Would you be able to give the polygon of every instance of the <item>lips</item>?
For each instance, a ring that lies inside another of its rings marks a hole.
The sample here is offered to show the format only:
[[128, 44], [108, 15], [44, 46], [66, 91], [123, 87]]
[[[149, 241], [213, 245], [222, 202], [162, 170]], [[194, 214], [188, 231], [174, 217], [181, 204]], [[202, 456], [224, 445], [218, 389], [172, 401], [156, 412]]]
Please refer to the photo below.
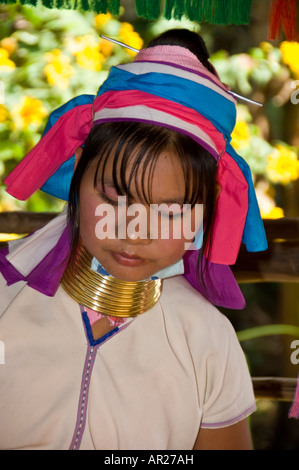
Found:
[[144, 259], [137, 256], [137, 255], [126, 253], [128, 252], [113, 252], [113, 256], [118, 263], [124, 266], [132, 267], [136, 267], [142, 265], [145, 261]]

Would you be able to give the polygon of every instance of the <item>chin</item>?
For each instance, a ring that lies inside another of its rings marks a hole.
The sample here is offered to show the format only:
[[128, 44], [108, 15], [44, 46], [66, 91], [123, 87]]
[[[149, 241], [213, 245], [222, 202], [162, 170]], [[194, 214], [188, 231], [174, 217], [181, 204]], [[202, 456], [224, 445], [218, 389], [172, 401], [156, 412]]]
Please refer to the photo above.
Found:
[[109, 271], [108, 272], [114, 277], [119, 280], [129, 282], [136, 282], [145, 280], [151, 277], [154, 273], [152, 274], [146, 274], [148, 273], [142, 274], [138, 274], [133, 272], [129, 272], [131, 271], [129, 268], [127, 272], [120, 272], [118, 271], [114, 273]]

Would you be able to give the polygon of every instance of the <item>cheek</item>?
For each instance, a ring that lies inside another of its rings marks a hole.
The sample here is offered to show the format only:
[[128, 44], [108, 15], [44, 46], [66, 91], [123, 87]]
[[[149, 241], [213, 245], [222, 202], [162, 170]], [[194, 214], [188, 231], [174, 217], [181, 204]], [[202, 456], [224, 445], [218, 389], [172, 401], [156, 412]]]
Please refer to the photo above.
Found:
[[179, 221], [171, 224], [169, 232], [169, 239], [173, 244], [177, 243], [177, 247], [183, 246], [191, 242], [194, 238], [202, 226], [202, 218], [200, 215], [196, 220], [193, 213], [192, 216], [187, 217], [182, 220], [184, 221]]
[[95, 215], [97, 205], [97, 201], [94, 200], [94, 198], [86, 196], [84, 193], [80, 195], [80, 234], [83, 239], [87, 237], [91, 238], [95, 237], [95, 229], [98, 218]]
[[166, 240], [158, 240], [159, 248], [158, 250], [161, 257], [161, 259], [168, 259], [172, 263], [179, 260], [184, 254], [186, 250], [185, 247], [185, 240], [183, 239], [170, 239]]

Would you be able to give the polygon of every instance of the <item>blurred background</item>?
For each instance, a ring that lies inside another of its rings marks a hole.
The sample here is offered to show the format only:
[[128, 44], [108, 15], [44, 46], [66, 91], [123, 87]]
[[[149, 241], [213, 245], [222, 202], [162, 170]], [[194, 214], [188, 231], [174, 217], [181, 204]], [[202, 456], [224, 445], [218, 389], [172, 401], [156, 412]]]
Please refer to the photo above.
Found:
[[[199, 32], [206, 42], [212, 61], [223, 81], [234, 91], [263, 103], [263, 108], [239, 102], [237, 122], [232, 138], [232, 145], [251, 167], [261, 213], [264, 219], [295, 219], [299, 217], [298, 197], [299, 191], [299, 42], [286, 40], [282, 32], [280, 39], [268, 41], [268, 20], [270, 0], [252, 1], [249, 25], [215, 25], [191, 21], [184, 17], [179, 20], [147, 20], [137, 17], [134, 0], [122, 0], [119, 15], [51, 9], [18, 4], [0, 5], [0, 212], [28, 211], [35, 212], [59, 212], [65, 203], [39, 191], [26, 202], [20, 202], [6, 194], [3, 179], [40, 138], [50, 112], [76, 95], [85, 93], [95, 94], [112, 65], [132, 60], [135, 53], [99, 38], [100, 33], [110, 36], [139, 49], [158, 33], [173, 27], [185, 27]], [[230, 319], [238, 332], [246, 331], [250, 328], [284, 324], [299, 326], [298, 278], [289, 282], [242, 282], [241, 287], [248, 304], [242, 312], [223, 311]], [[287, 418], [291, 402], [261, 398], [258, 402], [258, 411], [251, 419], [254, 444], [256, 450], [299, 450], [299, 420]], [[247, 357], [252, 376], [298, 377], [299, 365], [291, 362], [291, 343], [297, 336], [278, 332], [274, 334], [261, 334], [256, 337], [246, 336], [241, 343]], [[19, 237], [18, 233], [0, 233], [0, 242]]]

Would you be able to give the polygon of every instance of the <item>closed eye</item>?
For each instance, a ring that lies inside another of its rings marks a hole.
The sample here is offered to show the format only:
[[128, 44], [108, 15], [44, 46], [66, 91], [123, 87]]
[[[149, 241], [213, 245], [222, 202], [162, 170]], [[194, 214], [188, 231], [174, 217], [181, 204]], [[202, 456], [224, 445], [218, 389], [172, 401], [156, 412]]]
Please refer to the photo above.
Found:
[[162, 217], [166, 217], [170, 219], [178, 219], [182, 217], [186, 212], [186, 210], [189, 205], [183, 204], [185, 205], [177, 204], [179, 203], [167, 204], [164, 203], [160, 204], [152, 204], [151, 207], [156, 213], [160, 213]]
[[98, 191], [98, 193], [99, 197], [105, 201], [107, 203], [112, 205], [113, 206], [118, 206], [118, 199], [116, 200], [114, 200], [107, 196], [108, 195], [101, 191]]

